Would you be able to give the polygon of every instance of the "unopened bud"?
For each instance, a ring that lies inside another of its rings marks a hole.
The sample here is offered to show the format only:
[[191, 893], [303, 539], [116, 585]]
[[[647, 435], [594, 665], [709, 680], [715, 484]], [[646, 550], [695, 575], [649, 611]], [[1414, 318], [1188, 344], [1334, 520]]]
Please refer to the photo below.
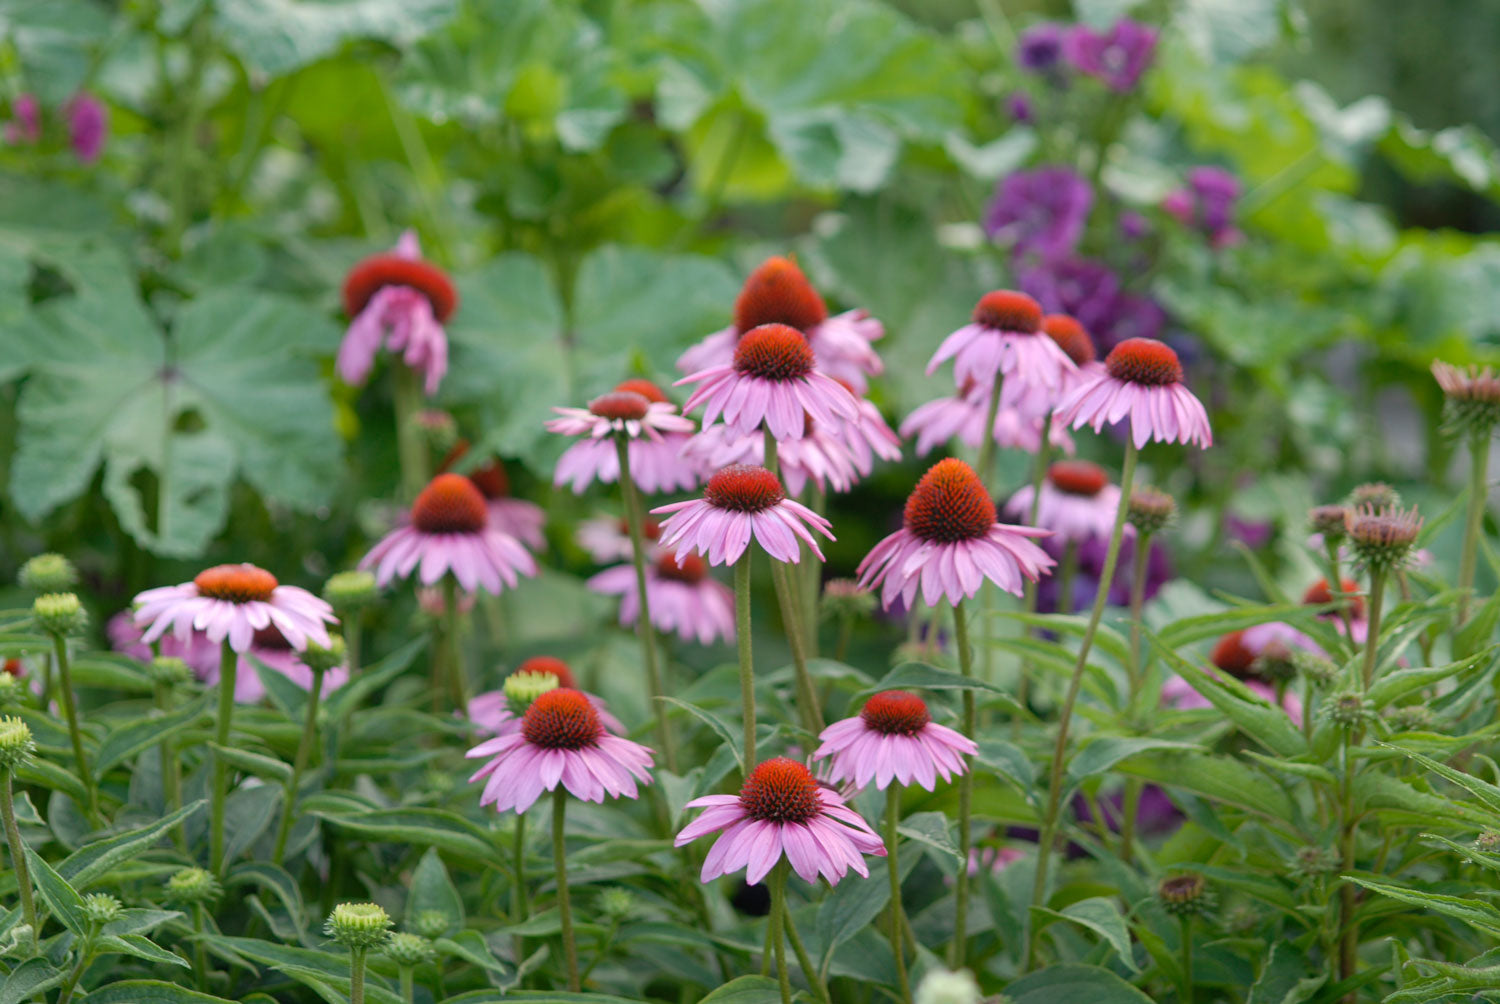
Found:
[[555, 674], [538, 672], [516, 672], [507, 676], [503, 684], [503, 691], [510, 709], [517, 716], [524, 715], [534, 701], [544, 693], [556, 689], [561, 685], [559, 679]]
[[38, 597], [33, 603], [33, 617], [38, 627], [48, 634], [64, 637], [81, 633], [87, 623], [87, 616], [76, 593], [48, 593]]
[[98, 926], [102, 926], [120, 918], [123, 908], [120, 900], [112, 895], [103, 893], [92, 893], [84, 897], [83, 906], [83, 914], [90, 923]]
[[150, 667], [150, 675], [154, 681], [169, 689], [184, 686], [192, 682], [194, 678], [193, 670], [183, 659], [174, 657], [159, 657], [152, 660]]
[[1180, 916], [1198, 915], [1206, 912], [1213, 907], [1213, 897], [1202, 874], [1189, 873], [1165, 878], [1159, 883], [1157, 893], [1158, 901], [1167, 912]]
[[0, 719], [0, 767], [9, 772], [27, 764], [33, 759], [35, 752], [35, 743], [29, 726], [20, 718], [6, 716]]
[[1173, 520], [1176, 514], [1176, 503], [1172, 496], [1154, 487], [1144, 486], [1133, 491], [1129, 500], [1127, 511], [1127, 520], [1142, 536], [1153, 534], [1161, 530]]
[[385, 955], [399, 967], [413, 967], [431, 961], [436, 955], [436, 950], [430, 940], [420, 935], [406, 932], [392, 933], [383, 950]]
[[323, 597], [332, 607], [341, 620], [359, 612], [375, 603], [378, 598], [378, 588], [374, 574], [363, 570], [338, 572], [328, 579], [322, 591]]
[[166, 897], [169, 902], [193, 905], [211, 903], [219, 898], [221, 891], [220, 885], [216, 877], [206, 870], [198, 867], [188, 867], [175, 872], [166, 883]]
[[68, 558], [58, 553], [46, 553], [32, 557], [22, 565], [17, 579], [22, 587], [36, 594], [69, 592], [78, 582], [77, 569]]
[[340, 945], [352, 949], [366, 949], [379, 946], [385, 943], [390, 933], [391, 919], [384, 909], [376, 903], [344, 903], [336, 906], [325, 923], [325, 933]]
[[302, 662], [315, 672], [325, 672], [343, 665], [346, 657], [346, 643], [340, 634], [329, 634], [329, 645], [325, 647], [310, 641], [300, 656]]
[[411, 925], [416, 933], [428, 939], [435, 939], [444, 935], [449, 929], [452, 923], [448, 915], [440, 910], [428, 909], [420, 911], [412, 921]]

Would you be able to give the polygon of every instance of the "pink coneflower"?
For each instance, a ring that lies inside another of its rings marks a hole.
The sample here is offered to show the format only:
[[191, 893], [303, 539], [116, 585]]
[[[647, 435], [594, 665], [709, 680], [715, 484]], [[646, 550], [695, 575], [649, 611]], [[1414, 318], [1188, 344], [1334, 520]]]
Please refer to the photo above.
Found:
[[81, 163], [88, 165], [97, 161], [104, 147], [108, 133], [108, 109], [97, 97], [86, 92], [80, 92], [68, 101], [64, 109], [68, 124], [70, 146]]
[[[1367, 610], [1357, 582], [1347, 578], [1342, 580], [1342, 591], [1346, 596], [1339, 598], [1346, 607], [1348, 618], [1348, 633], [1351, 641], [1363, 646], [1367, 638], [1368, 632]], [[1309, 605], [1326, 605], [1336, 601], [1326, 578], [1320, 578], [1305, 591], [1301, 602]], [[1340, 634], [1345, 634], [1345, 619], [1338, 610], [1318, 615], [1322, 619], [1329, 620]]]
[[[513, 671], [512, 676], [550, 676], [556, 679], [558, 687], [578, 691], [590, 702], [605, 730], [618, 735], [624, 735], [628, 730], [608, 709], [603, 699], [580, 689], [568, 664], [560, 658], [542, 655], [526, 659]], [[520, 730], [523, 718], [513, 712], [505, 691], [501, 689], [480, 694], [468, 701], [466, 710], [469, 718], [482, 730], [497, 735], [503, 735]]]
[[553, 408], [560, 417], [546, 422], [547, 430], [566, 435], [585, 437], [565, 451], [554, 470], [554, 485], [570, 484], [575, 494], [581, 494], [591, 482], [613, 483], [619, 480], [619, 455], [615, 436], [625, 435], [632, 480], [645, 492], [652, 493], [694, 489], [698, 483], [697, 472], [679, 456], [695, 427], [692, 421], [678, 414], [675, 406], [650, 381], [630, 380], [590, 402], [588, 408]]
[[1075, 388], [1058, 407], [1058, 418], [1075, 429], [1090, 425], [1097, 433], [1105, 423], [1113, 424], [1129, 417], [1133, 443], [1138, 449], [1152, 440], [1198, 444], [1202, 449], [1212, 445], [1211, 429], [1203, 405], [1182, 383], [1183, 371], [1176, 353], [1162, 342], [1145, 338], [1130, 338], [1118, 343], [1105, 360], [1105, 372]]
[[466, 477], [454, 473], [437, 474], [412, 504], [410, 522], [390, 532], [367, 553], [358, 566], [363, 569], [374, 568], [378, 584], [384, 586], [394, 578], [406, 578], [419, 568], [419, 582], [431, 586], [450, 572], [465, 591], [483, 590], [498, 595], [506, 586], [513, 588], [518, 584], [518, 573], [533, 577], [537, 571], [536, 563], [520, 541], [490, 525], [488, 510], [480, 490]]
[[954, 730], [933, 722], [925, 701], [913, 694], [895, 690], [879, 692], [868, 699], [859, 715], [829, 725], [820, 735], [822, 742], [813, 755], [815, 759], [832, 757], [829, 780], [835, 783], [848, 779], [861, 789], [873, 782], [881, 791], [898, 781], [905, 786], [914, 782], [931, 792], [939, 775], [945, 781], [968, 770], [962, 756], [977, 754], [976, 743]]
[[710, 335], [681, 355], [677, 362], [678, 369], [687, 374], [732, 363], [735, 348], [742, 334], [764, 324], [784, 324], [802, 331], [813, 351], [817, 370], [849, 384], [861, 395], [868, 387], [868, 377], [880, 374], [884, 366], [870, 343], [884, 336], [883, 324], [860, 309], [829, 317], [824, 301], [792, 259], [777, 256], [768, 259], [749, 276], [736, 300], [733, 325]]
[[342, 289], [346, 313], [352, 320], [337, 355], [337, 369], [343, 381], [355, 386], [365, 381], [383, 342], [392, 353], [401, 353], [406, 366], [424, 374], [424, 390], [429, 396], [435, 394], [447, 369], [447, 340], [443, 325], [458, 306], [458, 295], [446, 272], [422, 259], [415, 232], [405, 231], [392, 252], [368, 257], [350, 270]]
[[[1213, 704], [1180, 676], [1173, 675], [1162, 684], [1161, 701], [1165, 706], [1179, 710], [1194, 710], [1212, 708]], [[1294, 723], [1301, 726], [1304, 710], [1301, 701], [1293, 690], [1288, 687], [1281, 696], [1279, 706]], [[1251, 678], [1240, 681], [1248, 690], [1273, 706], [1278, 706], [1276, 688], [1258, 679]]]
[[903, 528], [878, 543], [857, 567], [861, 587], [870, 588], [883, 583], [882, 604], [888, 608], [899, 596], [909, 609], [920, 586], [924, 601], [931, 607], [945, 596], [953, 605], [976, 594], [986, 577], [1008, 592], [1020, 595], [1024, 579], [1035, 581], [1056, 562], [1029, 538], [1049, 536], [1046, 530], [997, 523], [994, 503], [969, 464], [951, 457], [937, 463], [924, 474], [906, 502]]
[[[1039, 527], [1052, 531], [1066, 542], [1079, 542], [1093, 537], [1107, 541], [1112, 533], [1121, 495], [1119, 487], [1111, 483], [1105, 470], [1089, 461], [1069, 460], [1051, 464], [1037, 496], [1036, 522]], [[1012, 518], [1023, 519], [1029, 516], [1033, 503], [1033, 490], [1029, 484], [1015, 492], [1005, 506], [1005, 513]], [[1134, 536], [1134, 528], [1128, 525], [1124, 529], [1126, 536]]]
[[231, 649], [243, 653], [251, 647], [256, 631], [274, 625], [294, 649], [301, 650], [311, 641], [323, 647], [330, 644], [325, 624], [337, 622], [328, 603], [302, 588], [280, 585], [274, 575], [249, 563], [220, 565], [205, 570], [188, 583], [148, 590], [136, 596], [134, 619], [137, 625], [148, 625], [141, 640], [147, 645], [164, 635], [168, 628], [179, 642], [187, 642], [194, 631], [201, 631], [215, 646], [227, 640]]
[[[545, 511], [536, 504], [511, 496], [510, 484], [503, 462], [497, 457], [492, 457], [487, 463], [470, 471], [467, 475], [484, 497], [491, 526], [518, 539], [534, 552], [545, 548]], [[460, 438], [439, 465], [439, 473], [447, 472], [468, 453], [471, 443]]]
[[829, 521], [786, 495], [777, 476], [762, 466], [730, 465], [709, 478], [703, 498], [674, 503], [651, 510], [653, 514], [672, 514], [662, 522], [661, 546], [675, 548], [680, 562], [690, 553], [702, 554], [713, 565], [736, 563], [753, 537], [772, 558], [793, 564], [800, 560], [799, 538], [806, 543], [821, 562], [823, 556], [809, 526], [833, 541]]
[[[632, 560], [633, 549], [628, 522], [624, 519], [600, 516], [579, 522], [574, 538], [579, 547], [586, 551], [594, 563], [602, 565]], [[656, 542], [660, 534], [660, 525], [656, 520], [646, 519], [641, 528], [643, 541], [648, 547]]]
[[[652, 625], [664, 633], [675, 633], [683, 640], [709, 646], [718, 638], [727, 643], [735, 639], [734, 595], [731, 589], [708, 576], [708, 566], [698, 554], [679, 555], [664, 549], [655, 562], [646, 568], [646, 584]], [[619, 620], [621, 625], [634, 625], [641, 614], [634, 566], [623, 564], [598, 573], [587, 581], [587, 586], [596, 592], [621, 597]]]
[[520, 729], [490, 739], [467, 751], [467, 758], [493, 758], [470, 777], [470, 783], [487, 778], [481, 797], [481, 805], [493, 805], [496, 811], [523, 813], [545, 792], [555, 790], [560, 783], [574, 796], [588, 802], [603, 802], [605, 796], [637, 798], [637, 782], [650, 783], [653, 760], [650, 749], [607, 732], [594, 705], [579, 691], [561, 687], [539, 695], [522, 717]]
[[835, 426], [832, 432], [848, 447], [856, 468], [862, 477], [867, 477], [872, 473], [876, 456], [887, 461], [897, 461], [902, 457], [901, 437], [889, 427], [878, 407], [871, 402], [855, 395], [857, 414], [853, 420], [847, 420]]
[[1093, 338], [1078, 320], [1067, 314], [1048, 314], [1042, 320], [1042, 332], [1052, 339], [1074, 364], [1075, 370], [1064, 382], [1064, 394], [1089, 381], [1092, 377], [1105, 373], [1105, 365], [1098, 360], [1096, 345]]
[[[804, 437], [778, 442], [778, 466], [780, 475], [792, 495], [800, 495], [810, 480], [821, 491], [846, 492], [852, 488], [859, 474], [852, 451], [828, 426], [809, 421]], [[696, 465], [705, 478], [725, 467], [738, 464], [762, 465], [764, 461], [765, 437], [760, 431], [742, 433], [722, 423], [717, 423], [704, 429], [690, 440], [683, 449], [683, 459]]]
[[841, 419], [853, 419], [859, 414], [855, 400], [842, 384], [815, 369], [815, 356], [805, 337], [795, 328], [782, 324], [764, 324], [745, 333], [737, 342], [732, 363], [701, 370], [679, 380], [678, 384], [699, 384], [684, 406], [685, 412], [704, 405], [704, 425], [710, 425], [722, 414], [725, 423], [741, 433], [750, 433], [764, 426], [778, 441], [803, 437], [806, 417], [830, 425]]
[[1042, 330], [1043, 308], [1032, 298], [1020, 292], [1001, 290], [985, 293], [974, 309], [971, 323], [956, 330], [942, 342], [926, 368], [929, 375], [951, 357], [954, 361], [955, 384], [961, 387], [972, 384], [991, 389], [997, 379], [1003, 379], [1001, 406], [1013, 407], [1042, 398], [1053, 400], [1061, 393], [1065, 381], [1074, 368], [1072, 361]]
[[[918, 407], [902, 421], [898, 431], [902, 437], [916, 436], [916, 453], [922, 456], [955, 438], [972, 449], [982, 445], [984, 421], [987, 410], [987, 391], [971, 383], [955, 395], [936, 399]], [[1043, 427], [1048, 428], [1048, 438], [1052, 447], [1070, 455], [1076, 450], [1072, 437], [1060, 423], [1037, 416], [1023, 416], [1016, 408], [1000, 407], [996, 414], [992, 433], [997, 446], [1035, 454], [1041, 447]]]
[[706, 857], [700, 876], [703, 883], [745, 868], [747, 883], [760, 883], [784, 855], [799, 876], [811, 883], [821, 874], [834, 885], [852, 868], [859, 875], [869, 877], [861, 855], [886, 856], [885, 844], [834, 789], [820, 785], [804, 764], [783, 757], [761, 762], [746, 779], [738, 795], [708, 795], [688, 802], [686, 808], [704, 807], [706, 811], [679, 832], [674, 842], [678, 848], [708, 833], [724, 831]]

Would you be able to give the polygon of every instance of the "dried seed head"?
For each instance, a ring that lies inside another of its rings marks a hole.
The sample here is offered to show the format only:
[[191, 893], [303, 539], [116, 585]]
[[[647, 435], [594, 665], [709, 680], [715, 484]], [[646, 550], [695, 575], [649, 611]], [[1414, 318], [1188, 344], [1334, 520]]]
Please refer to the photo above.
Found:
[[1167, 493], [1151, 486], [1144, 486], [1132, 491], [1127, 510], [1127, 521], [1143, 536], [1151, 535], [1161, 530], [1172, 522], [1176, 515], [1176, 504], [1174, 498]]
[[1186, 873], [1161, 879], [1157, 891], [1158, 901], [1167, 912], [1179, 916], [1189, 916], [1203, 914], [1213, 907], [1213, 898], [1202, 874]]
[[1488, 436], [1500, 420], [1500, 378], [1488, 367], [1481, 369], [1476, 366], [1461, 368], [1440, 362], [1433, 362], [1431, 371], [1445, 394], [1445, 422], [1455, 433]]
[[1374, 573], [1383, 573], [1404, 565], [1419, 535], [1423, 522], [1415, 507], [1407, 511], [1391, 506], [1378, 509], [1368, 506], [1349, 512], [1346, 518], [1346, 529], [1350, 544], [1363, 567]]

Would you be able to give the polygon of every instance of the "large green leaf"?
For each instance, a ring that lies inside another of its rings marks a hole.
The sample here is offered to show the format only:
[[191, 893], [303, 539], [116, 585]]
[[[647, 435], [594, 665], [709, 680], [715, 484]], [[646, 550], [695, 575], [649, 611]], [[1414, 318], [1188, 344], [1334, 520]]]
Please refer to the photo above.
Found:
[[1149, 1004], [1150, 998], [1108, 970], [1092, 966], [1065, 964], [1044, 969], [1018, 980], [1006, 988], [1006, 992], [1016, 1004], [1076, 1004], [1085, 1000], [1091, 1004]]
[[129, 980], [110, 984], [90, 992], [87, 997], [91, 1004], [234, 1004], [229, 1000], [160, 981], [146, 980]]
[[117, 866], [145, 852], [167, 832], [184, 821], [206, 805], [206, 800], [199, 799], [170, 814], [141, 827], [86, 845], [64, 859], [58, 867], [59, 873], [77, 888], [84, 889]]
[[1500, 910], [1486, 902], [1478, 899], [1465, 899], [1441, 894], [1429, 893], [1346, 875], [1344, 878], [1372, 891], [1415, 906], [1429, 909], [1456, 918], [1493, 937], [1500, 934]]
[[282, 75], [336, 52], [347, 40], [374, 39], [400, 47], [408, 45], [444, 24], [458, 8], [457, 0], [343, 0], [337, 3], [310, 2], [306, 0], [216, 0], [214, 7], [221, 26], [221, 38], [249, 67], [271, 76]]
[[781, 1000], [779, 985], [776, 980], [756, 975], [747, 975], [738, 977], [712, 991], [701, 999], [699, 1004], [778, 1004]]
[[92, 65], [93, 50], [110, 32], [110, 11], [106, 6], [91, 0], [0, 0], [0, 30], [19, 63], [18, 77], [25, 81], [26, 89], [39, 95], [47, 108], [60, 106], [87, 82]]

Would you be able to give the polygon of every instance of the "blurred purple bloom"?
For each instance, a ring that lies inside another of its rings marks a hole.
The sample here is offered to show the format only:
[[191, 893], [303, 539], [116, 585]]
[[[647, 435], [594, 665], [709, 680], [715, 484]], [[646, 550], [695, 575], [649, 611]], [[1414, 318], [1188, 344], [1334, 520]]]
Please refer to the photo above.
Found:
[[1191, 169], [1187, 175], [1188, 187], [1170, 192], [1162, 201], [1162, 208], [1185, 225], [1202, 231], [1216, 248], [1224, 247], [1238, 242], [1242, 236], [1234, 222], [1235, 205], [1242, 191], [1240, 180], [1231, 172], [1219, 167], [1205, 166]]
[[[1076, 573], [1073, 582], [1070, 612], [1085, 610], [1093, 603], [1107, 548], [1108, 541], [1102, 538], [1090, 538], [1078, 544]], [[1174, 575], [1168, 553], [1161, 539], [1153, 539], [1147, 561], [1147, 576], [1144, 597], [1149, 602]], [[1134, 539], [1123, 539], [1108, 602], [1116, 606], [1128, 606], [1136, 543]], [[1042, 612], [1059, 612], [1060, 568], [1038, 583], [1038, 610]], [[1065, 545], [1056, 537], [1040, 541], [1044, 550], [1061, 562]]]
[[1241, 542], [1253, 550], [1258, 550], [1269, 544], [1274, 532], [1274, 524], [1269, 521], [1244, 519], [1231, 511], [1227, 511], [1224, 516], [1225, 531], [1233, 539]]
[[1047, 167], [1010, 174], [1000, 182], [986, 215], [985, 230], [991, 239], [1009, 244], [1020, 252], [1034, 252], [1047, 260], [1072, 253], [1082, 235], [1093, 201], [1093, 191], [1088, 181], [1070, 169], [1063, 167]]
[[91, 164], [97, 160], [104, 146], [108, 129], [108, 115], [106, 107], [99, 99], [86, 92], [80, 92], [71, 99], [65, 108], [69, 126], [69, 140], [74, 153], [83, 164]]
[[1150, 223], [1142, 214], [1132, 211], [1125, 211], [1120, 214], [1118, 224], [1121, 239], [1127, 242], [1132, 242], [1140, 240], [1149, 235], [1151, 231]]
[[13, 145], [29, 145], [38, 142], [41, 132], [41, 110], [39, 102], [35, 95], [28, 93], [23, 93], [14, 100], [12, 107], [13, 119], [5, 125], [4, 135], [6, 143]]
[[1081, 72], [1100, 80], [1115, 92], [1131, 91], [1152, 61], [1157, 41], [1157, 31], [1129, 18], [1122, 18], [1115, 23], [1108, 33], [1102, 34], [1085, 25], [1074, 25], [1068, 30], [1063, 43], [1064, 53], [1071, 64]]
[[1109, 322], [1120, 290], [1119, 280], [1109, 267], [1097, 261], [1080, 258], [1066, 258], [1047, 261], [1018, 273], [1020, 289], [1039, 301], [1048, 312], [1070, 314], [1087, 330], [1095, 334]]
[[1024, 70], [1039, 73], [1053, 69], [1061, 61], [1067, 29], [1062, 24], [1046, 22], [1028, 28], [1020, 34], [1016, 58]]
[[1018, 91], [1010, 94], [1005, 100], [1005, 108], [1008, 115], [1017, 123], [1028, 124], [1033, 121], [1033, 110], [1031, 101], [1028, 95], [1023, 92]]
[[1101, 355], [1107, 354], [1116, 344], [1129, 338], [1138, 337], [1159, 339], [1167, 320], [1166, 311], [1151, 297], [1128, 293], [1120, 293], [1113, 299], [1108, 312], [1108, 318], [1105, 322], [1090, 329], [1095, 338], [1097, 348]]

